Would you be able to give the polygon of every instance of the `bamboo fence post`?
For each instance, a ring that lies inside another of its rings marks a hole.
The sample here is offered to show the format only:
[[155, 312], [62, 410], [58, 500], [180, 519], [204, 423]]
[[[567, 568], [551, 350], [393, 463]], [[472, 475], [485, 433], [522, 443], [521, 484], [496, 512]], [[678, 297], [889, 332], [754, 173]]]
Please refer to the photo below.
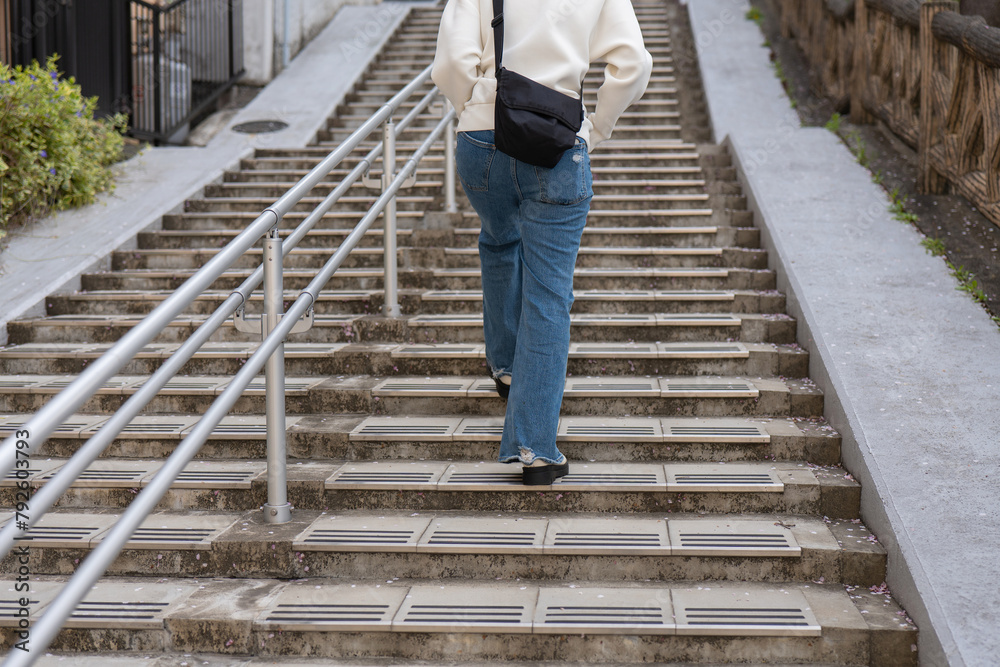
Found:
[[864, 93], [868, 85], [868, 71], [867, 52], [869, 48], [868, 41], [868, 9], [866, 0], [856, 0], [855, 19], [855, 35], [852, 78], [850, 93], [850, 114], [851, 122], [857, 124], [869, 124], [875, 119], [864, 107]]
[[920, 33], [921, 83], [920, 115], [918, 135], [918, 160], [919, 164], [918, 191], [928, 194], [938, 194], [946, 192], [948, 185], [947, 179], [933, 167], [930, 150], [944, 120], [935, 117], [935, 93], [937, 86], [937, 53], [940, 51], [932, 29], [933, 17], [942, 11], [957, 10], [957, 3], [950, 0], [939, 0], [923, 3], [920, 8], [921, 14]]

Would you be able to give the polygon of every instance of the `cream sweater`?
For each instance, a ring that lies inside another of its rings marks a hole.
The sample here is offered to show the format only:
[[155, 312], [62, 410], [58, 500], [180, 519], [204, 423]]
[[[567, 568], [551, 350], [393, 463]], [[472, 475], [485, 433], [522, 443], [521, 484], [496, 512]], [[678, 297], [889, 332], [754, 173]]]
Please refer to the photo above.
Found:
[[[595, 110], [586, 116], [579, 134], [591, 150], [610, 136], [621, 114], [643, 95], [651, 73], [652, 59], [644, 47], [639, 25], [630, 0], [504, 0], [505, 25], [503, 66], [560, 92], [579, 98], [582, 81], [592, 62], [606, 62], [604, 82], [599, 88]], [[448, 0], [441, 21], [432, 73], [433, 80], [451, 102], [459, 115], [458, 131], [494, 129], [494, 103], [496, 91], [492, 0]]]

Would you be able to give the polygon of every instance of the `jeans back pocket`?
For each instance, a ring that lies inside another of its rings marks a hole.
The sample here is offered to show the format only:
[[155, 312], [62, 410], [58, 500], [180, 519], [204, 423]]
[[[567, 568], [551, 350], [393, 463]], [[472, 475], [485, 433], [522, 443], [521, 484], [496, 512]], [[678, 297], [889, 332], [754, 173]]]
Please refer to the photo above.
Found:
[[593, 195], [592, 186], [592, 176], [587, 145], [582, 139], [578, 138], [576, 144], [565, 152], [554, 168], [534, 167], [539, 189], [539, 198], [542, 202], [563, 205], [571, 205], [579, 203]]
[[464, 188], [470, 191], [484, 191], [488, 190], [490, 168], [497, 149], [494, 144], [483, 140], [489, 138], [485, 131], [478, 132], [459, 132], [455, 155], [457, 172]]

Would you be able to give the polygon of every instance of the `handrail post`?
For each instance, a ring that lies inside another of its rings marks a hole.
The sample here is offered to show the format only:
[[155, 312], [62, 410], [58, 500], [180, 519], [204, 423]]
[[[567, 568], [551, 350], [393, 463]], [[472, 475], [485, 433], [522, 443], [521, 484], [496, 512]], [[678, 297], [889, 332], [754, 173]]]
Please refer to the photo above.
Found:
[[[383, 314], [387, 317], [399, 317], [401, 312], [398, 300], [397, 245], [397, 199], [393, 195], [384, 209], [384, 299]], [[395, 127], [391, 117], [386, 120], [383, 129], [383, 166], [382, 189], [383, 194], [389, 190], [395, 177], [396, 165]]]
[[[450, 213], [458, 212], [456, 200], [456, 164], [455, 153], [456, 147], [455, 122], [453, 118], [448, 124], [444, 132], [445, 144], [445, 172], [444, 177], [445, 199], [445, 212]], [[443, 105], [443, 115], [447, 116], [450, 111], [450, 103], [445, 101]]]
[[[267, 504], [263, 507], [265, 523], [288, 523], [291, 519], [290, 505], [287, 499], [285, 393], [285, 371], [282, 341], [268, 360], [265, 369], [265, 398], [267, 441]], [[264, 311], [262, 333], [264, 339], [277, 327], [283, 313], [282, 242], [276, 225], [263, 240], [264, 294]]]

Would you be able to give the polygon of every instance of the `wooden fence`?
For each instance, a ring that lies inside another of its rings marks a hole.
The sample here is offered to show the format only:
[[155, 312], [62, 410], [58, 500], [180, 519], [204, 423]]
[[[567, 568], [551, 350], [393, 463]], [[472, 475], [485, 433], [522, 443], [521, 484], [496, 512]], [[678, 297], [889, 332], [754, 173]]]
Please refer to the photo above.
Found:
[[850, 106], [852, 120], [863, 123], [878, 119], [918, 151], [920, 163], [920, 190], [939, 194], [949, 187], [976, 204], [994, 223], [1000, 225], [1000, 28], [990, 28], [982, 18], [959, 15], [957, 2], [905, 0], [770, 0], [770, 6], [779, 18], [782, 32], [796, 41], [815, 70], [822, 90], [840, 107]]

